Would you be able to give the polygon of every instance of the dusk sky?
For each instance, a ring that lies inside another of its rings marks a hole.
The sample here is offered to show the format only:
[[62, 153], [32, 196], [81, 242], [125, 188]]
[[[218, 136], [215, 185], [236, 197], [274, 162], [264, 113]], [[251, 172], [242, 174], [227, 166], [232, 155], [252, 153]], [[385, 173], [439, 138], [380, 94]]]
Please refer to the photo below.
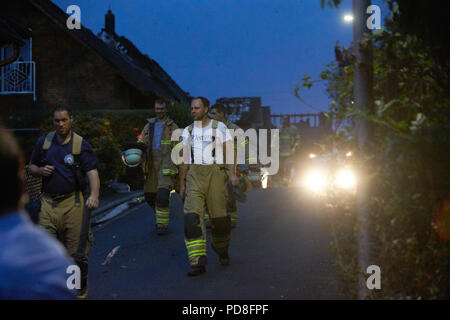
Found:
[[[116, 33], [130, 39], [142, 53], [146, 53], [163, 67], [182, 89], [194, 96], [201, 95], [210, 99], [213, 104], [219, 97], [261, 96], [263, 105], [271, 106], [272, 113], [307, 113], [327, 110], [330, 103], [323, 84], [316, 84], [312, 89], [301, 91], [302, 96], [314, 109], [300, 103], [294, 96], [294, 88], [306, 72], [316, 80], [327, 63], [334, 61], [334, 46], [337, 41], [342, 45], [348, 45], [352, 38], [352, 26], [342, 20], [344, 14], [351, 12], [351, 0], [344, 0], [339, 9], [321, 8], [319, 0], [107, 0], [53, 0], [64, 12], [69, 5], [76, 4], [81, 8], [81, 24], [97, 34], [104, 25], [104, 16], [110, 6], [115, 16]], [[387, 10], [380, 0], [371, 2], [381, 6], [383, 16]]]

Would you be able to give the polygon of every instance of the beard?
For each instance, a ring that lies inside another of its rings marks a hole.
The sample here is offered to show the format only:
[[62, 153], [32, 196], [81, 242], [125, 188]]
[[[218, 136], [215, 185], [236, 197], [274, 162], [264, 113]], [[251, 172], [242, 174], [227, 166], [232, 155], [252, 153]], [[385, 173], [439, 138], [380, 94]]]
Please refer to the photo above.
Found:
[[166, 117], [166, 113], [157, 113], [156, 116], [158, 119], [164, 119]]

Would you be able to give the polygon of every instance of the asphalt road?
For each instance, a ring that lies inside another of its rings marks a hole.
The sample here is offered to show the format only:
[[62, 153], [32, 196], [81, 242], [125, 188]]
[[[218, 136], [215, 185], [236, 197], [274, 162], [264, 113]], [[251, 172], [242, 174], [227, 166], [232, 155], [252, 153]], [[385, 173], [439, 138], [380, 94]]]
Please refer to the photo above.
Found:
[[[237, 228], [233, 229], [230, 250], [231, 264], [227, 267], [221, 266], [208, 241], [208, 264], [206, 273], [197, 277], [187, 277], [188, 262], [183, 239], [182, 201], [175, 193], [172, 198], [170, 234], [163, 236], [155, 235], [153, 211], [145, 203], [131, 210], [127, 215], [94, 229], [95, 242], [90, 255], [89, 299], [108, 299], [209, 300], [235, 300], [239, 299], [254, 300], [340, 299], [328, 247], [330, 237], [324, 226], [324, 218], [301, 193], [299, 189], [289, 188], [249, 191], [247, 203], [238, 203], [240, 219]], [[115, 247], [115, 254], [109, 259], [105, 259]]]

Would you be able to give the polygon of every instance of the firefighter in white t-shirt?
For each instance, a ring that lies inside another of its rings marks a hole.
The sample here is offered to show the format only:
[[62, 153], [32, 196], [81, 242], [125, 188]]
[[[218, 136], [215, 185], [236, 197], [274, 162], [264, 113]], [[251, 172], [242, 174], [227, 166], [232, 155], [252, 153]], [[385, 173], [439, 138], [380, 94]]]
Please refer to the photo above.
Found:
[[[212, 247], [219, 257], [220, 263], [225, 266], [229, 264], [228, 250], [231, 231], [231, 222], [226, 210], [227, 179], [235, 186], [240, 182], [234, 171], [234, 153], [232, 137], [224, 123], [208, 118], [209, 100], [203, 97], [194, 98], [191, 104], [191, 112], [195, 122], [183, 130], [182, 141], [184, 148], [184, 154], [188, 154], [187, 163], [181, 164], [179, 173], [180, 183], [180, 195], [184, 200], [184, 224], [185, 240], [190, 266], [189, 276], [196, 276], [206, 272], [206, 253], [207, 249], [205, 228], [203, 222], [204, 206], [208, 207], [211, 223]], [[229, 170], [228, 177], [225, 168]]]

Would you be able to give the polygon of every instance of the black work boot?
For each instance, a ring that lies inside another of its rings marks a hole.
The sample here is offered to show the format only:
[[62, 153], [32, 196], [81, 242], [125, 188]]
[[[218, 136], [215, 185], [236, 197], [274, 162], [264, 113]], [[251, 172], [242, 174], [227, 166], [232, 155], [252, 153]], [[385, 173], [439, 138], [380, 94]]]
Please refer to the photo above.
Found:
[[190, 266], [190, 270], [187, 275], [190, 276], [197, 276], [202, 274], [206, 272], [206, 268], [207, 260], [206, 256], [200, 256], [196, 265], [192, 265]]
[[77, 298], [80, 299], [86, 299], [88, 294], [88, 286], [87, 281], [85, 284], [81, 286], [81, 290], [80, 288], [77, 293]]
[[80, 268], [81, 272], [81, 287], [77, 292], [77, 298], [80, 299], [84, 299], [87, 297], [88, 293], [88, 267], [87, 263], [83, 262], [78, 264]]
[[230, 259], [228, 253], [224, 253], [224, 254], [219, 255], [219, 260], [221, 265], [224, 266], [228, 266], [230, 262]]
[[202, 274], [206, 272], [206, 267], [204, 266], [191, 266], [191, 268], [189, 272], [188, 271], [188, 276], [197, 276]]

